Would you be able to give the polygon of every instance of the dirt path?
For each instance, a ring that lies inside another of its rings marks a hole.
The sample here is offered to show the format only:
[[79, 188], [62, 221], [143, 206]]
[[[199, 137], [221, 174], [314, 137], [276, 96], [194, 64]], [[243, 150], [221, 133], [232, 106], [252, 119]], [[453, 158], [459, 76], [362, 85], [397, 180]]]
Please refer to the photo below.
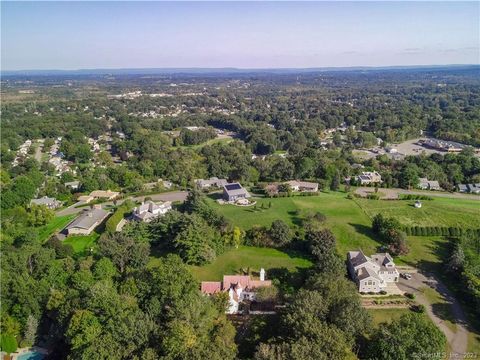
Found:
[[[454, 353], [464, 355], [467, 351], [468, 334], [467, 325], [467, 321], [464, 313], [459, 303], [451, 293], [446, 286], [433, 276], [420, 273], [412, 273], [412, 279], [407, 281], [403, 279], [399, 282], [399, 287], [406, 292], [415, 293], [418, 302], [425, 306], [427, 314], [445, 335], [449, 344], [451, 351]], [[450, 307], [451, 313], [453, 319], [448, 319], [457, 325], [455, 333], [447, 325], [442, 317], [434, 309], [432, 305], [420, 290], [428, 286], [432, 288], [440, 294]]]

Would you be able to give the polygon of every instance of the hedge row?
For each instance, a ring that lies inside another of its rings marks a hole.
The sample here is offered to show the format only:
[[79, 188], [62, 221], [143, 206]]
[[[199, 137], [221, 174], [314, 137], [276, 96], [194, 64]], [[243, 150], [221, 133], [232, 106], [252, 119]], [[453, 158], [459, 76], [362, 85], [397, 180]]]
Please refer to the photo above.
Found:
[[458, 237], [463, 235], [472, 234], [476, 234], [480, 236], [480, 229], [467, 229], [456, 227], [437, 227], [439, 226], [432, 227], [410, 226], [403, 226], [402, 229], [407, 235], [416, 236], [445, 236]]
[[399, 198], [401, 200], [432, 200], [434, 199], [430, 196], [426, 195], [406, 194], [401, 194]]
[[125, 214], [131, 211], [131, 204], [125, 203], [118, 207], [114, 213], [107, 221], [105, 225], [106, 230], [111, 233], [114, 233], [119, 222], [124, 218]]

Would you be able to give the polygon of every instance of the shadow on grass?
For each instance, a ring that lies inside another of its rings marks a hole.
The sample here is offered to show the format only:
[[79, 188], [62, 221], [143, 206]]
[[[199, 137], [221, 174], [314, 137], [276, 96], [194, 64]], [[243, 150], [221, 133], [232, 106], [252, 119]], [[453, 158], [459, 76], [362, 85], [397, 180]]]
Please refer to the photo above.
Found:
[[360, 234], [364, 235], [379, 242], [380, 242], [380, 240], [377, 235], [373, 232], [370, 226], [368, 226], [361, 224], [348, 223], [348, 225], [352, 226], [355, 230], [357, 232]]
[[272, 280], [282, 293], [289, 294], [293, 294], [293, 292], [303, 286], [310, 270], [309, 268], [302, 268], [296, 267], [296, 271], [292, 271], [284, 267], [279, 268], [272, 268], [268, 270], [268, 278]]

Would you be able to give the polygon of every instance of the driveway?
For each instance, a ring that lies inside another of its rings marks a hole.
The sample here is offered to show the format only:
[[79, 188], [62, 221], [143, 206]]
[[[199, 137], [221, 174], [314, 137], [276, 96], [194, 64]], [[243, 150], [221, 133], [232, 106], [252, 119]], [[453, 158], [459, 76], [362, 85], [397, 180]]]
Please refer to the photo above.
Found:
[[[154, 201], [170, 201], [172, 202], [177, 201], [184, 202], [188, 195], [188, 191], [173, 191], [171, 192], [167, 192], [147, 195], [135, 197], [130, 197], [126, 198], [138, 202], [143, 201], [147, 197], [151, 198]], [[86, 203], [82, 201], [80, 201], [64, 209], [57, 211], [56, 215], [59, 216], [69, 215], [76, 214], [82, 211], [88, 207], [76, 207]], [[109, 205], [113, 205], [112, 200], [107, 202], [101, 203], [102, 206]], [[120, 199], [117, 201], [117, 205], [122, 203], [127, 199]]]
[[[452, 353], [463, 354], [467, 353], [468, 332], [466, 328], [467, 321], [464, 313], [458, 301], [453, 296], [446, 286], [433, 276], [417, 272], [411, 272], [412, 277], [411, 280], [400, 279], [398, 286], [403, 291], [415, 294], [417, 302], [425, 306], [426, 311], [428, 315], [437, 326], [445, 335], [450, 346]], [[448, 319], [456, 324], [456, 332], [446, 325], [445, 320], [435, 309], [420, 290], [426, 287], [430, 287], [440, 294], [450, 308], [450, 312], [453, 319]]]

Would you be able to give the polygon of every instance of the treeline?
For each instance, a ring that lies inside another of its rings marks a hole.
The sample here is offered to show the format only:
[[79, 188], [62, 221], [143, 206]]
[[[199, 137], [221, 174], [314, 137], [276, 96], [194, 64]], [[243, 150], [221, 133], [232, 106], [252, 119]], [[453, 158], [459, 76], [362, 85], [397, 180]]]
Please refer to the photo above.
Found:
[[466, 303], [473, 311], [477, 319], [480, 318], [480, 231], [475, 233], [471, 232], [460, 236], [450, 249], [449, 256], [446, 263], [449, 275], [461, 285], [455, 288], [460, 292]]
[[191, 130], [183, 128], [182, 127], [179, 137], [175, 139], [175, 145], [197, 145], [205, 142], [212, 139], [216, 138], [217, 134], [213, 128], [202, 128], [195, 130]]

